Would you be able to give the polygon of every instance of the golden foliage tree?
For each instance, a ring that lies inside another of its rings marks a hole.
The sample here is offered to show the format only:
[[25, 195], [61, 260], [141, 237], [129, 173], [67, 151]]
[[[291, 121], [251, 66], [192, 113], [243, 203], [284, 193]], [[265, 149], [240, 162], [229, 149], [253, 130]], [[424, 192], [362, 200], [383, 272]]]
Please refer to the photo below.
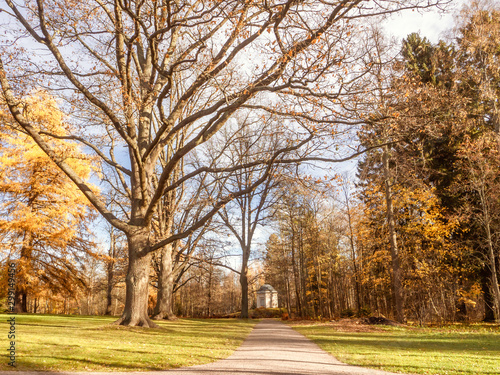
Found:
[[[81, 271], [77, 256], [83, 252], [92, 253], [93, 246], [89, 239], [87, 225], [92, 215], [92, 209], [82, 193], [25, 132], [5, 128], [5, 123], [14, 121], [3, 109], [0, 120], [2, 125], [0, 129], [0, 234], [3, 238], [0, 250], [9, 253], [8, 258], [17, 260], [16, 295], [16, 303], [18, 311], [27, 312], [27, 297], [47, 288], [57, 293], [69, 294], [75, 291], [79, 282]], [[68, 132], [69, 128], [55, 100], [42, 91], [31, 96], [23, 103], [25, 115], [40, 133], [47, 132], [62, 137]], [[45, 137], [58, 157], [65, 160], [83, 180], [88, 180], [92, 170], [91, 162], [74, 143]]]

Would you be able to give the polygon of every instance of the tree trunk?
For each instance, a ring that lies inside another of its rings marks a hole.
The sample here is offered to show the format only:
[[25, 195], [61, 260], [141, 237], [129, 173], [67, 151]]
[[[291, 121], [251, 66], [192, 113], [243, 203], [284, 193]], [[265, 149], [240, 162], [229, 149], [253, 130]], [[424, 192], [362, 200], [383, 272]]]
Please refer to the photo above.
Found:
[[488, 253], [489, 267], [491, 271], [491, 281], [490, 279], [492, 290], [493, 302], [494, 319], [496, 323], [500, 322], [500, 291], [497, 274], [495, 254], [490, 224], [490, 217], [488, 207], [486, 200], [486, 195], [482, 189], [481, 189], [480, 193], [483, 212], [488, 249]]
[[240, 282], [242, 294], [241, 299], [241, 313], [240, 317], [243, 319], [248, 319], [249, 317], [248, 290], [248, 268], [246, 264], [242, 266], [240, 277]]
[[485, 322], [495, 322], [495, 314], [493, 310], [494, 303], [494, 299], [491, 286], [489, 281], [491, 272], [487, 264], [483, 264], [480, 273], [481, 289], [483, 294], [484, 304], [484, 311], [485, 309], [483, 320]]
[[290, 280], [289, 265], [288, 261], [288, 257], [286, 251], [285, 245], [281, 245], [282, 251], [282, 257], [284, 266], [283, 268], [282, 275], [284, 276], [284, 280], [286, 293], [286, 305], [287, 311], [290, 316], [291, 312], [291, 301]]
[[114, 274], [114, 267], [116, 252], [116, 237], [114, 232], [114, 228], [111, 228], [110, 233], [110, 246], [108, 255], [112, 258], [107, 262], [107, 282], [106, 299], [107, 301], [105, 315], [111, 315], [112, 311], [112, 294]]
[[112, 300], [113, 278], [113, 263], [112, 261], [108, 263], [107, 272], [107, 280], [106, 299], [107, 303], [106, 304], [106, 308], [105, 315], [111, 315], [112, 311]]
[[[303, 232], [304, 228], [302, 227], [298, 231], [299, 237], [298, 244], [299, 270], [300, 288], [301, 292], [300, 294], [301, 298], [302, 312], [302, 317], [311, 316], [311, 312], [309, 307], [308, 292], [306, 283], [307, 279], [307, 271], [305, 262], [304, 251], [304, 243]], [[305, 224], [301, 222], [301, 227]]]
[[25, 232], [22, 247], [20, 254], [20, 258], [17, 263], [18, 264], [16, 272], [15, 297], [15, 304], [14, 308], [16, 313], [24, 313], [28, 312], [27, 307], [27, 299], [29, 284], [27, 276], [31, 271], [32, 251], [34, 239], [31, 232]]
[[393, 285], [394, 311], [396, 321], [402, 323], [404, 322], [403, 300], [403, 294], [402, 281], [396, 234], [393, 204], [392, 197], [392, 191], [390, 183], [389, 158], [388, 146], [386, 145], [383, 152], [383, 163], [385, 182], [385, 193], [388, 227], [389, 231], [390, 249], [392, 262], [393, 278]]
[[176, 320], [177, 318], [173, 312], [173, 295], [174, 279], [172, 255], [172, 244], [170, 244], [165, 246], [162, 250], [160, 268], [160, 273], [158, 278], [157, 302], [155, 307], [153, 319], [158, 320], [164, 319], [171, 320]]
[[358, 315], [360, 314], [361, 304], [360, 290], [359, 281], [359, 276], [357, 264], [356, 254], [354, 242], [354, 237], [352, 224], [352, 220], [349, 202], [349, 196], [345, 190], [345, 195], [347, 212], [348, 220], [349, 232], [349, 236], [351, 252], [354, 273], [355, 295], [356, 308]]
[[492, 237], [488, 238], [489, 246], [489, 259], [491, 271], [491, 281], [493, 301], [493, 309], [495, 322], [498, 323], [500, 322], [500, 289], [497, 276], [498, 274], [496, 268], [496, 262], [491, 238]]
[[149, 277], [151, 262], [151, 253], [147, 253], [150, 228], [143, 228], [127, 236], [129, 253], [129, 262], [126, 280], [126, 293], [125, 308], [122, 317], [114, 324], [132, 326], [139, 326], [155, 328], [159, 327], [148, 317], [147, 311], [148, 307], [149, 285]]
[[210, 318], [212, 314], [211, 306], [212, 300], [212, 287], [213, 271], [213, 267], [211, 264], [209, 268], [208, 285], [207, 305], [207, 316]]
[[294, 235], [292, 233], [291, 252], [291, 257], [292, 267], [294, 279], [295, 292], [296, 302], [296, 311], [298, 315], [298, 316], [302, 317], [303, 313], [301, 301], [300, 286], [300, 282], [298, 272], [298, 270], [295, 257], [294, 239]]
[[27, 307], [27, 293], [25, 289], [21, 287], [21, 288], [15, 290], [15, 312], [19, 313], [23, 313], [28, 312]]

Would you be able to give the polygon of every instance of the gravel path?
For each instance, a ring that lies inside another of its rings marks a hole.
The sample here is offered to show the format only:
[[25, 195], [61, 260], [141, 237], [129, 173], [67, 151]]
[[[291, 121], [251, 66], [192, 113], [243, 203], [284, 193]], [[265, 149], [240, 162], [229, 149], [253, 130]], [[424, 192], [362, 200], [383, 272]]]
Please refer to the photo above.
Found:
[[263, 320], [257, 325], [244, 342], [231, 356], [226, 359], [205, 365], [196, 366], [168, 371], [164, 375], [221, 375], [225, 374], [246, 375], [285, 375], [289, 374], [316, 375], [388, 375], [392, 373], [343, 364], [304, 336], [283, 323], [273, 320]]
[[[264, 320], [258, 323], [244, 342], [230, 357], [213, 363], [165, 371], [145, 372], [95, 372], [91, 374], [104, 375], [240, 375], [285, 375], [289, 374], [316, 375], [388, 375], [392, 373], [343, 364], [330, 355], [304, 336], [281, 322], [273, 320]], [[54, 375], [58, 374], [73, 375], [88, 375], [89, 372], [70, 373], [56, 372], [17, 372], [18, 375]], [[13, 375], [13, 372], [0, 372], [1, 375], [6, 374]]]

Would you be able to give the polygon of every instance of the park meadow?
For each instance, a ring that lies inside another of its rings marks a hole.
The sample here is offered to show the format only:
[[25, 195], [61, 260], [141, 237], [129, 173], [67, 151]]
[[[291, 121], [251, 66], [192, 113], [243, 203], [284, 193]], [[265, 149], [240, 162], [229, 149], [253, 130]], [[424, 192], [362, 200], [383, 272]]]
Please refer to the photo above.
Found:
[[[22, 314], [16, 316], [16, 371], [49, 371], [53, 372], [96, 371], [156, 371], [203, 364], [226, 358], [243, 342], [259, 319], [184, 319], [160, 322], [158, 328], [150, 329], [118, 326], [112, 324], [117, 317], [102, 316]], [[314, 341], [323, 349], [343, 362], [375, 369], [411, 374], [439, 374], [454, 375], [497, 374], [500, 367], [500, 326], [492, 324], [455, 324], [432, 327], [375, 325], [362, 324], [359, 319], [345, 319], [330, 322], [305, 320], [287, 321], [291, 326]], [[7, 354], [1, 353], [0, 371], [9, 370]], [[11, 317], [1, 313], [0, 330], [7, 331], [6, 318]]]

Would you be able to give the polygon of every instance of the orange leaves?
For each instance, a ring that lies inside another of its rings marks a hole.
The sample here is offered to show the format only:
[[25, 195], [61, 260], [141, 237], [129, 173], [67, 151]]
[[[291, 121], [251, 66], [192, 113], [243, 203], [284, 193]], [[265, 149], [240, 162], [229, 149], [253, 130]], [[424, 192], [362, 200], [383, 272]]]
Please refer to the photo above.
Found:
[[[31, 231], [49, 238], [70, 238], [75, 231], [70, 228], [77, 224], [89, 209], [89, 204], [77, 188], [56, 166], [34, 142], [31, 138], [22, 133], [16, 132], [9, 134], [2, 132], [0, 140], [0, 192], [7, 194], [5, 199], [1, 204], [2, 212], [9, 212], [9, 216], [0, 218], [0, 230], [19, 231], [24, 232]], [[26, 116], [43, 129], [58, 135], [64, 135], [65, 131], [62, 122], [63, 114], [58, 110], [54, 100], [42, 94], [38, 94], [29, 98], [25, 108]], [[75, 169], [82, 179], [87, 179], [90, 175], [92, 167], [87, 156], [81, 153], [77, 145], [62, 141], [54, 141], [54, 147]]]
[[[7, 249], [0, 243], [0, 251], [8, 250], [13, 257], [21, 259], [20, 272], [20, 281], [31, 294], [41, 288], [38, 276], [45, 274], [45, 264], [51, 263], [49, 284], [59, 277], [66, 281], [75, 276], [68, 265], [61, 266], [74, 251], [92, 253], [94, 248], [85, 248], [87, 234], [85, 229], [89, 220], [93, 217], [93, 211], [81, 192], [25, 133], [9, 131], [0, 127], [0, 192], [3, 198], [0, 204], [0, 234], [6, 235], [11, 239]], [[64, 123], [64, 115], [58, 108], [54, 99], [42, 92], [38, 92], [27, 99], [24, 108], [25, 116], [43, 132], [48, 132], [60, 136], [66, 135], [66, 127], [70, 126]], [[71, 165], [82, 179], [87, 179], [93, 167], [90, 163], [90, 159], [73, 143], [56, 139], [51, 142], [54, 150]]]

